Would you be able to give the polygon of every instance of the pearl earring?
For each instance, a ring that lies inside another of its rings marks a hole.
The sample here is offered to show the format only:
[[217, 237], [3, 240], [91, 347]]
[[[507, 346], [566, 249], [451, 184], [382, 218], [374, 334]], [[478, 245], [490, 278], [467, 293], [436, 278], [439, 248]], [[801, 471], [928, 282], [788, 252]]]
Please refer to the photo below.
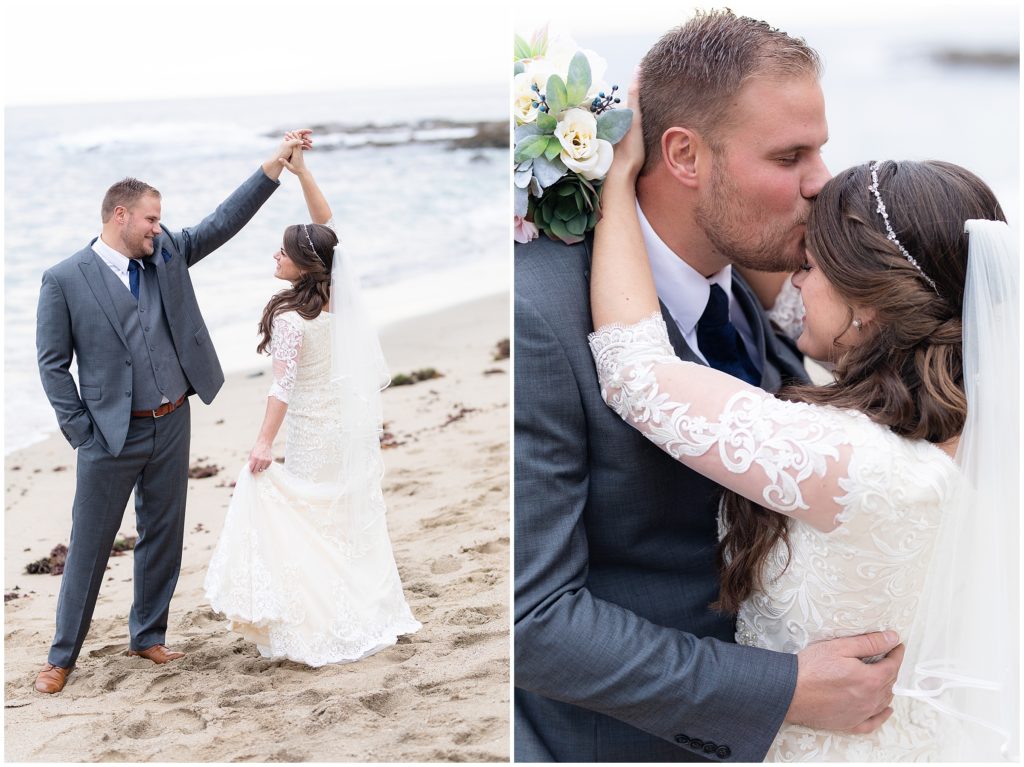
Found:
[[863, 324], [861, 320], [857, 319], [853, 319], [852, 322], [853, 327], [859, 332], [862, 328]]

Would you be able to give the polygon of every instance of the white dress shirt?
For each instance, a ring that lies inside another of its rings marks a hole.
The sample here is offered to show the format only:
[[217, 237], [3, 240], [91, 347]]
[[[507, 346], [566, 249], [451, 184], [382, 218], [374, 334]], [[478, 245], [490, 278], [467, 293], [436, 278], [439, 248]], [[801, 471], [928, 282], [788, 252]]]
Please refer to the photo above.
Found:
[[[91, 246], [94, 251], [120, 280], [130, 290], [129, 275], [129, 267], [130, 259], [104, 242], [101, 234]], [[136, 259], [140, 268], [145, 269], [145, 262], [141, 259]]]
[[707, 361], [697, 342], [697, 324], [707, 305], [712, 284], [718, 284], [728, 297], [730, 319], [737, 330], [751, 359], [758, 360], [758, 348], [749, 324], [741, 308], [734, 299], [731, 288], [732, 278], [730, 264], [707, 279], [673, 252], [654, 231], [637, 202], [637, 208], [642, 232], [658, 295], [675, 321], [686, 343], [702, 360]]

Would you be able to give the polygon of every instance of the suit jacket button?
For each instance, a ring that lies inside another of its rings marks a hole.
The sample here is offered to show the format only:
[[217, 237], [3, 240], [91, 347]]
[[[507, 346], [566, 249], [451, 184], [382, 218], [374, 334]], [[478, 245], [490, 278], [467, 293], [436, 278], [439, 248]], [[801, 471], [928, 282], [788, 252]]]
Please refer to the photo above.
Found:
[[126, 360], [126, 366], [131, 366], [132, 364], [131, 360], [130, 359]]
[[130, 391], [126, 391], [125, 394], [126, 397], [130, 397], [131, 396], [131, 392]]
[[727, 759], [731, 754], [731, 749], [727, 746], [718, 746], [716, 753], [717, 756], [722, 759]]
[[704, 744], [703, 740], [697, 738], [693, 738], [690, 742], [690, 746], [695, 749], [699, 750], [703, 748]]
[[689, 745], [689, 737], [684, 734], [677, 734], [674, 739], [676, 743], [683, 745]]
[[717, 746], [714, 742], [706, 742], [703, 747], [703, 751], [708, 754], [716, 753]]

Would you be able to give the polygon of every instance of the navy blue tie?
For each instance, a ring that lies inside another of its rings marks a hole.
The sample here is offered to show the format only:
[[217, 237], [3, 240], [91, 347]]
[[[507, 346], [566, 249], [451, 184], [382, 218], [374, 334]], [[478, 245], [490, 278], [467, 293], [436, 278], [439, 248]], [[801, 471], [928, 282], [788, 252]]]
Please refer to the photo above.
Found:
[[139, 299], [140, 291], [139, 285], [140, 271], [140, 265], [136, 259], [130, 259], [128, 268], [129, 276], [129, 287], [132, 294], [137, 301]]
[[709, 302], [697, 324], [697, 338], [699, 349], [711, 367], [741, 379], [755, 386], [759, 385], [761, 376], [748, 355], [741, 338], [729, 318], [728, 298], [722, 288], [715, 284], [711, 284]]

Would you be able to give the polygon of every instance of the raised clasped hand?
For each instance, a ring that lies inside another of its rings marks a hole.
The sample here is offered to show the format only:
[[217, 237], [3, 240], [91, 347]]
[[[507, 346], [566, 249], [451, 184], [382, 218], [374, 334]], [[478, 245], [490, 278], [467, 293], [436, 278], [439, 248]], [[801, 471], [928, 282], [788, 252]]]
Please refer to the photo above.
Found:
[[303, 153], [306, 150], [312, 148], [311, 130], [305, 129], [295, 131], [290, 131], [285, 134], [285, 143], [300, 139], [302, 143], [292, 146], [290, 153], [286, 156], [282, 156], [278, 159], [282, 166], [286, 168], [295, 175], [300, 175], [305, 169], [305, 165]]

